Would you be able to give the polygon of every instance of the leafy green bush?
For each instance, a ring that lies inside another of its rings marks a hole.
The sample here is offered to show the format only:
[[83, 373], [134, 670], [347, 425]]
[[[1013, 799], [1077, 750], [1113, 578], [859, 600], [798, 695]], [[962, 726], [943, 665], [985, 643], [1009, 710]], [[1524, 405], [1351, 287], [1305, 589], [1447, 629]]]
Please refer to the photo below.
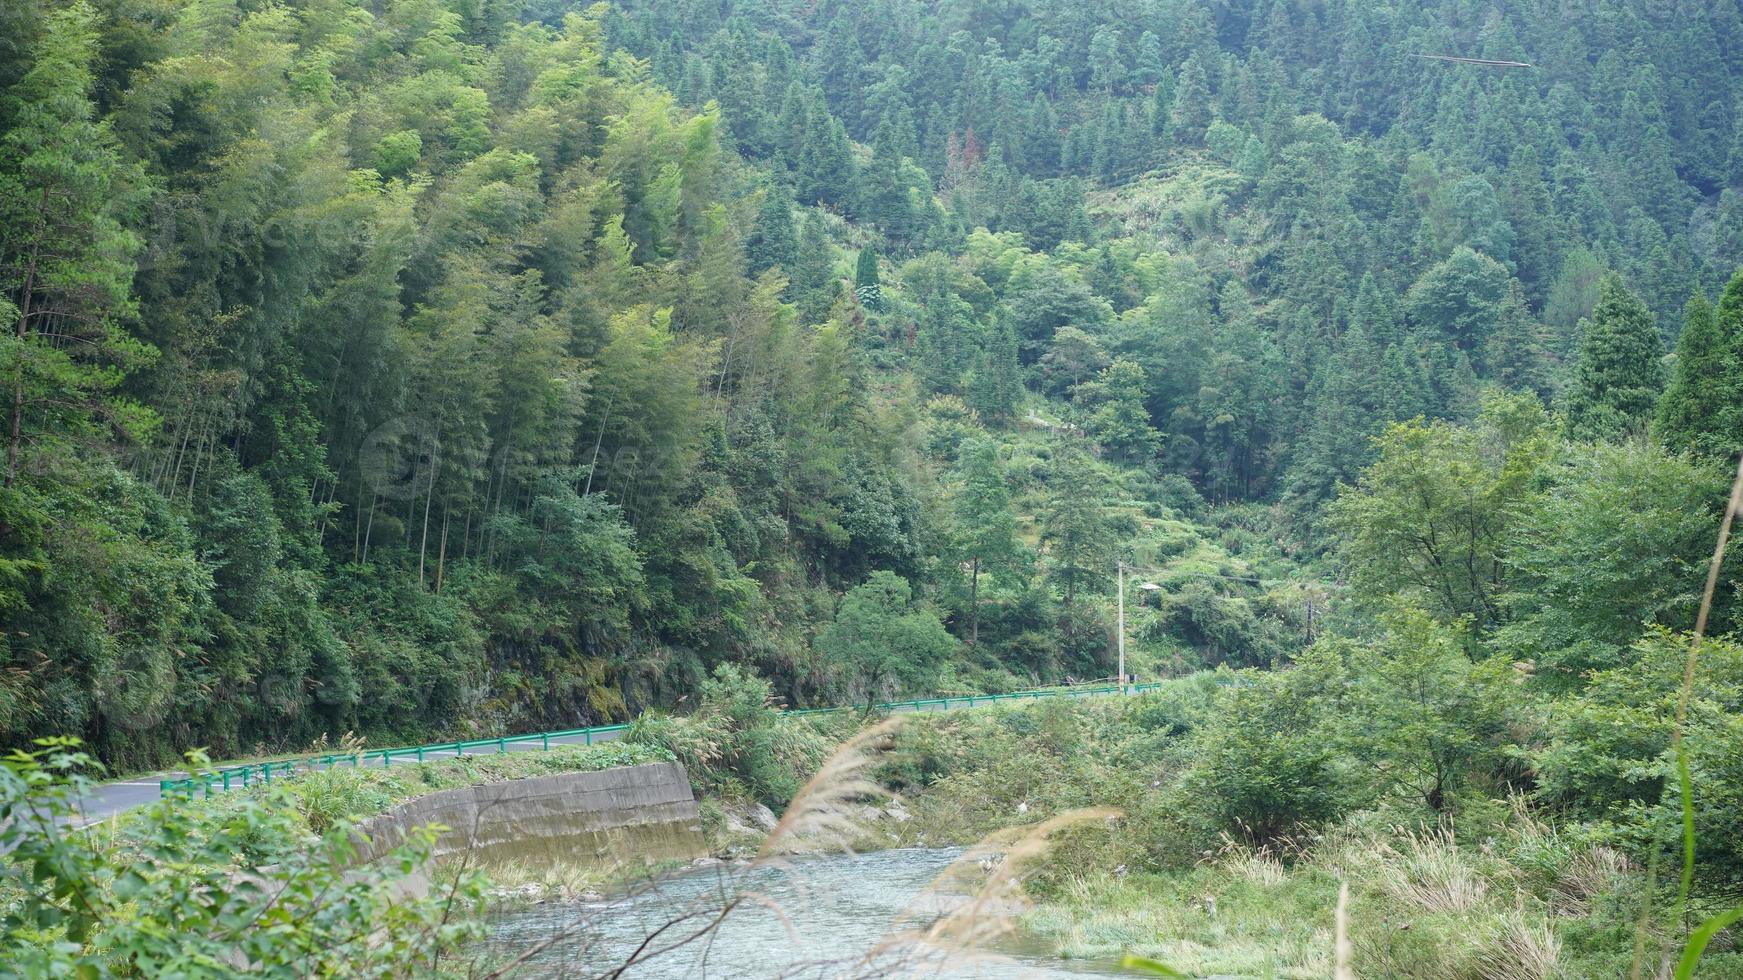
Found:
[[1218, 703], [1216, 715], [1192, 736], [1194, 764], [1181, 781], [1180, 796], [1182, 807], [1207, 834], [1226, 833], [1262, 844], [1339, 815], [1349, 799], [1338, 784], [1334, 750], [1321, 733], [1314, 699], [1299, 685], [1297, 674], [1254, 675], [1250, 683], [1230, 689]]
[[[1688, 636], [1655, 629], [1632, 648], [1630, 665], [1594, 674], [1583, 692], [1558, 704], [1547, 743], [1529, 755], [1537, 770], [1539, 798], [1589, 823], [1591, 837], [1643, 856], [1656, 846], [1674, 849], [1680, 840], [1681, 800], [1670, 741], [1688, 648]], [[1691, 764], [1699, 884], [1736, 893], [1743, 888], [1743, 645], [1727, 640], [1706, 640], [1700, 650], [1684, 736]]]
[[774, 707], [769, 683], [746, 669], [723, 663], [703, 685], [698, 709], [686, 717], [646, 713], [633, 723], [623, 739], [628, 744], [659, 747], [684, 764], [698, 792], [753, 799], [777, 810], [787, 803], [855, 723], [850, 713], [798, 717], [785, 715]]
[[1440, 814], [1452, 811], [1456, 795], [1475, 785], [1493, 786], [1505, 773], [1509, 706], [1524, 704], [1523, 677], [1498, 657], [1474, 661], [1466, 653], [1470, 640], [1462, 622], [1445, 626], [1414, 605], [1402, 603], [1380, 617], [1380, 627], [1369, 640], [1325, 640], [1299, 659], [1303, 682], [1310, 676], [1321, 694], [1320, 723], [1327, 739], [1348, 756], [1367, 791], [1351, 802], [1357, 804], [1403, 800]]
[[436, 834], [426, 829], [379, 863], [355, 867], [355, 837], [346, 823], [336, 821], [326, 833], [311, 837], [284, 786], [262, 794], [239, 794], [221, 811], [174, 800], [160, 801], [118, 827], [72, 830], [76, 801], [91, 788], [85, 773], [94, 765], [72, 739], [45, 739], [0, 761], [0, 881], [0, 962], [17, 975], [97, 977], [147, 975], [202, 977], [256, 974], [283, 976], [397, 976], [438, 973], [442, 957], [482, 935], [483, 880], [465, 875], [439, 896], [419, 897], [404, 887], [406, 878], [427, 859]]

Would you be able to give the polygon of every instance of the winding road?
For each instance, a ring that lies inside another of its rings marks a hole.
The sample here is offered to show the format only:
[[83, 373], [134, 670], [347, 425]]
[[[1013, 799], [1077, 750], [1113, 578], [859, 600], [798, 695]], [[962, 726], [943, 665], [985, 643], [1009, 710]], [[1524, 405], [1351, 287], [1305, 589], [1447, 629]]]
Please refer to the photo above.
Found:
[[[599, 743], [619, 738], [627, 726], [618, 725], [546, 736], [537, 733], [482, 741], [425, 746], [419, 758], [430, 761], [464, 755], [493, 755], [505, 752], [543, 751], [550, 747]], [[154, 803], [163, 798], [163, 782], [187, 779], [191, 775], [184, 771], [168, 771], [158, 774], [98, 784], [79, 801], [80, 825], [102, 821], [135, 807]], [[911, 700], [878, 704], [877, 709], [887, 712], [944, 711], [990, 706], [996, 703], [1061, 697], [1087, 697], [1112, 695], [1119, 689], [1109, 686], [1062, 688], [1006, 694]], [[398, 750], [385, 754], [373, 749], [369, 754], [341, 757], [329, 764], [322, 763], [331, 756], [287, 761], [290, 770], [276, 770], [276, 779], [311, 769], [338, 765], [374, 768], [413, 760], [393, 761], [403, 753], [418, 750]], [[1136, 693], [1159, 685], [1132, 685], [1127, 689]], [[226, 788], [222, 783], [213, 783], [214, 792]], [[239, 779], [230, 781], [233, 786], [247, 785]], [[250, 767], [258, 781], [258, 767]], [[855, 710], [847, 708], [821, 710]]]

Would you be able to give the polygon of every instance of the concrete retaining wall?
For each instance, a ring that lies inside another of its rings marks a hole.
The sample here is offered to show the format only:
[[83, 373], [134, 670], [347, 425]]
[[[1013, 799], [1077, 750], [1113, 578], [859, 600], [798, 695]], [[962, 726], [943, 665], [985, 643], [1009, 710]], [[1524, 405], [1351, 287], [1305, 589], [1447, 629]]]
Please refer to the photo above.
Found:
[[364, 823], [364, 858], [374, 860], [398, 845], [411, 829], [436, 823], [450, 828], [437, 839], [436, 858], [451, 858], [468, 851], [467, 860], [484, 865], [518, 862], [530, 864], [567, 863], [606, 870], [670, 860], [689, 860], [707, 855], [706, 841], [700, 830], [697, 805], [684, 769], [676, 763], [661, 763], [515, 780], [445, 791], [409, 801]]

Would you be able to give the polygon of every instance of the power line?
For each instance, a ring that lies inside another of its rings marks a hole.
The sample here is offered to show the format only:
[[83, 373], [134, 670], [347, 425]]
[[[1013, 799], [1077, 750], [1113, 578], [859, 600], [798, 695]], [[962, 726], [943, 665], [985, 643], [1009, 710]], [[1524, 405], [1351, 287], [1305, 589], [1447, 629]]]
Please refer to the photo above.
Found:
[[1180, 572], [1157, 566], [1143, 566], [1127, 563], [1124, 567], [1129, 571], [1141, 571], [1173, 578], [1206, 578], [1245, 582], [1266, 586], [1271, 586], [1298, 583], [1290, 579], [1265, 579], [1257, 577], [1232, 575], [1222, 573], [1200, 572]]
[[1536, 68], [1534, 64], [1514, 61], [1472, 58], [1457, 56], [1429, 54], [1418, 54], [1414, 57], [1427, 60], [1434, 60], [1485, 67], [1493, 67], [1509, 69], [1518, 68]]

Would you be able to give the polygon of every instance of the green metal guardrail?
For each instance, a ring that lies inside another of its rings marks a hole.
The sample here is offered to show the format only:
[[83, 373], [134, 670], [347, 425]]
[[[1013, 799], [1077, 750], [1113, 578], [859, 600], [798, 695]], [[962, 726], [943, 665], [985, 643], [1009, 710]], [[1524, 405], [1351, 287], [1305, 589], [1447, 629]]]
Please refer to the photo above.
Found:
[[[396, 759], [418, 763], [451, 756], [460, 757], [475, 749], [496, 747], [498, 754], [509, 752], [509, 746], [537, 742], [541, 750], [549, 750], [553, 740], [580, 738], [582, 745], [592, 745], [597, 737], [627, 731], [629, 723], [586, 728], [378, 750], [348, 754], [333, 754], [229, 767], [180, 779], [160, 780], [160, 793], [165, 796], [175, 793], [190, 797], [197, 791], [208, 797], [215, 789], [226, 790], [271, 782], [275, 774], [282, 779], [295, 773], [345, 765], [361, 767], [366, 760], [380, 760], [382, 767], [390, 767]], [[965, 707], [1012, 701], [1118, 693], [1117, 684], [1096, 687], [1058, 688], [1018, 692], [882, 702], [872, 705], [870, 711], [898, 711], [947, 710], [958, 705]], [[865, 710], [857, 705], [792, 710], [784, 713], [794, 716]], [[1129, 692], [1136, 693], [1162, 688], [1162, 683], [1126, 685]]]

